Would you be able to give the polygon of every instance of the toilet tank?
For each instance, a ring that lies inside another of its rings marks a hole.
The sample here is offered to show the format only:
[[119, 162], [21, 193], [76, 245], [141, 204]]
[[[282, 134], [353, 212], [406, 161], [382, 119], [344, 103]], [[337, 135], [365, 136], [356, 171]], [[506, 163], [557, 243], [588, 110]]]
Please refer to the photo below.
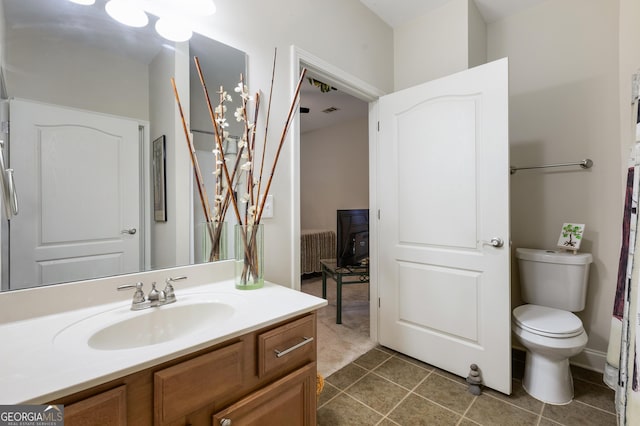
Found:
[[562, 251], [516, 248], [516, 257], [518, 261], [521, 292], [523, 302], [575, 312], [581, 311], [585, 307], [589, 267], [592, 262], [592, 255], [588, 253], [582, 253], [574, 254]]

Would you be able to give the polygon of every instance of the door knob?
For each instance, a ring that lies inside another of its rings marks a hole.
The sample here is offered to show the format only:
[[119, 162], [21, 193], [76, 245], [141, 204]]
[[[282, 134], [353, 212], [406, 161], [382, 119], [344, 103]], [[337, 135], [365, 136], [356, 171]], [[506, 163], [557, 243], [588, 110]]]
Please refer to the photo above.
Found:
[[128, 234], [132, 235], [136, 234], [137, 231], [136, 228], [128, 228], [130, 229], [125, 229], [121, 231], [121, 234]]
[[497, 248], [502, 247], [503, 247], [504, 243], [504, 241], [499, 237], [494, 237], [489, 241], [487, 241], [483, 240], [482, 242], [483, 244], [487, 244]]

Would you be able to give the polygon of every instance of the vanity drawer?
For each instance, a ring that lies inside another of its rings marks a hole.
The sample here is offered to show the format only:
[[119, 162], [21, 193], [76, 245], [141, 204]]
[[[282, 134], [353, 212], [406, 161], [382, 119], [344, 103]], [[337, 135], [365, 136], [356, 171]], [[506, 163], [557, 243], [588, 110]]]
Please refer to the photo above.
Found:
[[316, 350], [315, 319], [315, 315], [310, 315], [258, 335], [258, 372], [259, 378], [279, 370], [291, 370], [315, 360]]
[[155, 424], [164, 424], [194, 411], [212, 402], [221, 397], [242, 387], [243, 377], [243, 341], [231, 345], [197, 357], [193, 359], [159, 371], [154, 374]]
[[64, 424], [68, 426], [84, 426], [96, 424], [107, 426], [117, 426], [127, 424], [126, 391], [126, 386], [123, 385], [116, 388], [84, 399], [75, 403], [69, 405], [64, 408]]

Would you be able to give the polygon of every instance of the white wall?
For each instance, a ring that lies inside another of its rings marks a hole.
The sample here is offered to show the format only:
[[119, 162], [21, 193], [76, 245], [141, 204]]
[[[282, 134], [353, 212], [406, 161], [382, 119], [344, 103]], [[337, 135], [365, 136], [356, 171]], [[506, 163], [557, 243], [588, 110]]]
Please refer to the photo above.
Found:
[[331, 127], [303, 133], [301, 137], [300, 164], [301, 173], [300, 192], [301, 214], [301, 229], [324, 229], [336, 231], [336, 209], [369, 209], [369, 166], [368, 143], [368, 119], [358, 119]]
[[485, 63], [487, 52], [486, 34], [487, 28], [484, 20], [473, 0], [450, 0], [449, 2], [394, 29], [394, 89], [399, 90], [470, 68]]
[[[295, 45], [348, 73], [384, 91], [390, 91], [393, 84], [393, 38], [391, 28], [357, 0], [326, 0], [321, 5], [310, 0], [274, 0], [267, 2], [218, 2], [216, 14], [199, 22], [198, 31], [231, 46], [244, 51], [248, 54], [249, 68], [249, 88], [252, 93], [260, 89], [265, 97], [269, 91], [274, 48], [278, 48], [278, 62], [276, 70], [274, 96], [271, 111], [270, 136], [268, 165], [272, 163], [273, 154], [289, 107], [293, 90], [292, 81], [297, 79], [291, 75], [290, 46]], [[293, 179], [294, 161], [290, 135], [282, 152], [273, 183], [271, 192], [274, 196], [275, 217], [265, 222], [265, 279], [293, 287], [292, 262], [300, 260], [292, 258], [294, 245], [300, 243], [291, 238], [300, 218], [293, 217]], [[260, 133], [264, 126], [264, 122], [258, 125], [259, 132], [257, 140], [262, 140]], [[266, 113], [265, 106], [260, 113], [263, 120]]]
[[[591, 158], [595, 164], [591, 170], [521, 171], [511, 177], [512, 242], [514, 247], [554, 248], [563, 222], [586, 223], [586, 233], [580, 250], [593, 253], [586, 309], [579, 314], [589, 336], [588, 349], [598, 352], [606, 352], [619, 253], [623, 201], [621, 180], [618, 68], [618, 2], [599, 0], [551, 0], [488, 26], [488, 56], [489, 60], [508, 56], [510, 61], [510, 134], [511, 164], [518, 165], [556, 163]], [[517, 280], [513, 279], [514, 303], [519, 305]]]
[[394, 89], [399, 90], [463, 70], [468, 68], [468, 16], [469, 0], [452, 0], [427, 14], [417, 17], [394, 30]]
[[[154, 106], [150, 110], [151, 118], [150, 141], [152, 142], [161, 136], [165, 135], [167, 145], [173, 146], [175, 142], [175, 128], [174, 109], [172, 105], [175, 101], [168, 82], [175, 68], [175, 56], [169, 51], [163, 49], [151, 62], [149, 68], [150, 73], [149, 78], [150, 105]], [[167, 211], [167, 222], [158, 222], [154, 221], [153, 202], [153, 196], [151, 197], [152, 211], [147, 213], [150, 217], [151, 230], [150, 267], [155, 269], [170, 265], [175, 259], [176, 254], [174, 245], [165, 243], [175, 238], [174, 211]], [[174, 193], [167, 188], [166, 198], [168, 206], [173, 205]], [[150, 175], [148, 184], [152, 184], [152, 176]], [[184, 85], [178, 85], [179, 94], [180, 88]], [[168, 173], [169, 165], [166, 166]]]
[[474, 0], [468, 0], [468, 56], [468, 66], [469, 68], [483, 64], [487, 62], [487, 26], [483, 17], [477, 7]]
[[151, 141], [165, 134], [166, 142], [166, 182], [167, 222], [156, 222], [153, 218], [153, 211], [149, 212], [151, 216], [151, 268], [159, 268], [189, 264], [190, 206], [190, 184], [191, 162], [184, 133], [170, 80], [174, 76], [184, 115], [189, 117], [189, 92], [188, 47], [186, 42], [176, 46], [176, 51], [164, 49], [154, 58], [149, 67], [149, 82], [152, 127], [150, 131]]

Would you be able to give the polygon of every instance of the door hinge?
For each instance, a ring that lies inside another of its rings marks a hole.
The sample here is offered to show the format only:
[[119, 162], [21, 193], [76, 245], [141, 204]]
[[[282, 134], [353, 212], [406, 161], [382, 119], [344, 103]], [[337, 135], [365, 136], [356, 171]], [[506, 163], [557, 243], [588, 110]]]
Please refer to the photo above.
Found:
[[378, 306], [380, 309], [381, 305], [381, 301], [379, 297], [378, 299]]
[[377, 211], [377, 218], [379, 221], [381, 217], [381, 213], [379, 208]]
[[379, 133], [380, 129], [380, 123], [378, 120], [377, 125], [377, 130]]

